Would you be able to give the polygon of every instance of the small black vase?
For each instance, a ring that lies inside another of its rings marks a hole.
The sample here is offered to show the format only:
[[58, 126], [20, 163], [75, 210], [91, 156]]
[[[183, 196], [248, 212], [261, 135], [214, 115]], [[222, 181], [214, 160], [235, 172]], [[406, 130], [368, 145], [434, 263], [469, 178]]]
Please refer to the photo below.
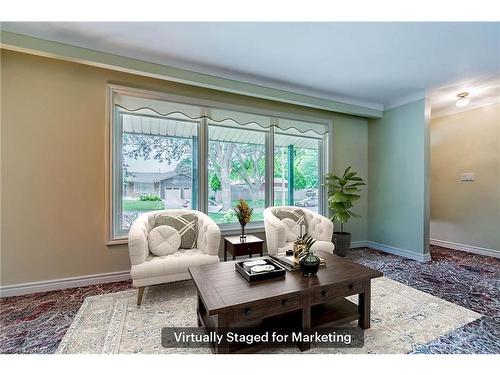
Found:
[[308, 277], [316, 275], [319, 269], [320, 265], [320, 258], [311, 253], [308, 254], [301, 258], [300, 263], [300, 268], [303, 274], [303, 275]]

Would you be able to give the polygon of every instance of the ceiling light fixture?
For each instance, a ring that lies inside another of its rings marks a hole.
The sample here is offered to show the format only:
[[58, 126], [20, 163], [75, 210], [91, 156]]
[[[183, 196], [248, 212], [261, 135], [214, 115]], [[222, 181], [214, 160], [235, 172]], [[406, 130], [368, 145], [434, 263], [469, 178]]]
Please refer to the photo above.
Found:
[[467, 92], [463, 92], [457, 95], [458, 99], [456, 102], [456, 107], [462, 108], [468, 105], [470, 100], [468, 96], [469, 96], [469, 93]]

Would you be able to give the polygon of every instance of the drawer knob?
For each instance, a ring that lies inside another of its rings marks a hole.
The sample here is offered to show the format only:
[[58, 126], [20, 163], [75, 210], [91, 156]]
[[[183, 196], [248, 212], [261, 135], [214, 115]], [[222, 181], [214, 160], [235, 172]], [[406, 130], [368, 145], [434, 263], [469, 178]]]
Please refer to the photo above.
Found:
[[245, 311], [245, 315], [248, 316], [252, 313], [252, 312], [251, 308], [246, 308]]
[[282, 305], [284, 306], [288, 306], [289, 305], [289, 301], [286, 299], [282, 301]]
[[348, 290], [353, 290], [354, 289], [354, 285], [353, 284], [349, 284], [348, 288], [350, 289]]
[[322, 296], [326, 296], [327, 292], [326, 290], [322, 290], [321, 293]]

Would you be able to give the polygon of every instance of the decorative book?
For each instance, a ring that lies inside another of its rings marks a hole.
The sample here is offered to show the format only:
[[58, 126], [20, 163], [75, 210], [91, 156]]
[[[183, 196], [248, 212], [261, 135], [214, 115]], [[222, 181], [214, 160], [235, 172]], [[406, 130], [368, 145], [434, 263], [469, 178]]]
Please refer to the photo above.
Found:
[[[271, 256], [271, 258], [275, 260], [287, 270], [289, 271], [293, 271], [300, 270], [300, 266], [299, 261], [295, 260], [296, 259], [292, 256]], [[324, 258], [320, 257], [320, 267], [326, 265], [326, 261]]]

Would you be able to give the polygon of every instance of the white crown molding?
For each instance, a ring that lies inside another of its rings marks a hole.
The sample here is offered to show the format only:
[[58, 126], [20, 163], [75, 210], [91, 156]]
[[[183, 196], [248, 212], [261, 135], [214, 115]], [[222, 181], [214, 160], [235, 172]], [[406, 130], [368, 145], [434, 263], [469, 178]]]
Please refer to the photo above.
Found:
[[128, 271], [123, 271], [106, 273], [82, 276], [58, 279], [37, 282], [18, 284], [6, 285], [0, 286], [0, 297], [7, 297], [16, 296], [34, 293], [44, 292], [85, 286], [106, 283], [129, 280], [131, 278], [129, 269]]
[[384, 115], [378, 104], [371, 103], [374, 108], [347, 103], [353, 99], [347, 99], [343, 102], [321, 97], [308, 95], [276, 88], [239, 81], [191, 71], [141, 60], [126, 57], [61, 43], [0, 30], [0, 47], [5, 49], [73, 62], [145, 76], [213, 89], [270, 100], [278, 101], [318, 109], [370, 118], [380, 118]]
[[491, 249], [462, 244], [431, 238], [430, 240], [430, 244], [447, 248], [460, 251], [472, 253], [480, 255], [493, 257], [496, 258], [500, 258], [500, 250]]
[[389, 103], [385, 106], [384, 107], [384, 111], [388, 110], [408, 104], [416, 101], [424, 99], [426, 97], [426, 93], [423, 89], [421, 91], [404, 96], [396, 100]]

